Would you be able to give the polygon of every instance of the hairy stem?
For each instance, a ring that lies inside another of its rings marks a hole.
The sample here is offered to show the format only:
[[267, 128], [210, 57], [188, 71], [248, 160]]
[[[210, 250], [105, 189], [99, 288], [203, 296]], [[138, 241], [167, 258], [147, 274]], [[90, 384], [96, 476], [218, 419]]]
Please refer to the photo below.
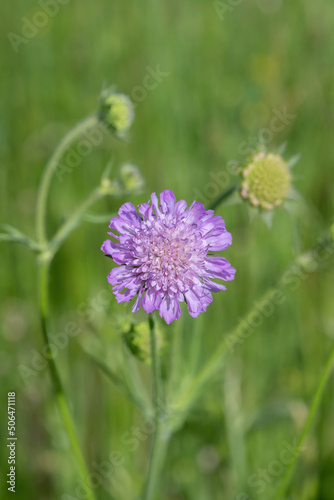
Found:
[[143, 496], [143, 500], [154, 500], [157, 487], [158, 479], [162, 469], [168, 446], [171, 434], [171, 430], [166, 422], [161, 408], [162, 402], [162, 391], [160, 365], [157, 349], [155, 326], [153, 315], [149, 314], [149, 318], [151, 349], [152, 374], [153, 384], [153, 393], [155, 416], [155, 426], [152, 446], [147, 480]]
[[48, 196], [52, 179], [58, 165], [64, 154], [71, 144], [75, 142], [85, 132], [94, 127], [98, 124], [98, 116], [90, 116], [81, 122], [68, 133], [59, 144], [47, 164], [43, 173], [37, 196], [36, 221], [36, 235], [38, 243], [43, 246], [46, 246], [47, 242], [47, 236], [46, 217]]
[[100, 187], [96, 187], [90, 194], [73, 212], [71, 215], [58, 230], [52, 239], [50, 243], [50, 250], [54, 253], [58, 250], [62, 243], [77, 226], [85, 212], [85, 211], [97, 201], [102, 198], [106, 195]]
[[224, 191], [213, 201], [209, 207], [210, 210], [212, 210], [216, 209], [219, 204], [226, 200], [229, 196], [233, 194], [237, 188], [239, 184], [237, 183], [236, 183]]
[[[89, 500], [95, 500], [95, 496], [89, 485], [87, 480], [88, 476], [88, 471], [81, 450], [75, 427], [72, 418], [66, 399], [57, 367], [54, 359], [50, 356], [49, 363], [49, 367], [53, 386], [57, 403], [72, 450], [74, 458], [75, 458], [82, 482], [86, 491], [86, 498]], [[40, 261], [39, 278], [39, 289], [40, 311], [42, 327], [43, 338], [48, 351], [50, 351], [50, 344], [48, 334], [48, 328], [47, 324], [49, 315], [48, 296], [48, 287], [50, 260], [44, 259]]]

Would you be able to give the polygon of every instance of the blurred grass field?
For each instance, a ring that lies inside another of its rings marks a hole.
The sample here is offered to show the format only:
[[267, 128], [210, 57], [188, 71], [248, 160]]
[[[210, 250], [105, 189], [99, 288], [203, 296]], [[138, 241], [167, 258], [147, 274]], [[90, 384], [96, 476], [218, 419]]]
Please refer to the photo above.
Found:
[[[80, 120], [95, 111], [102, 88], [114, 84], [136, 102], [136, 116], [128, 145], [109, 137], [60, 182], [55, 178], [50, 197], [50, 234], [95, 184], [113, 154], [115, 176], [122, 161], [137, 164], [146, 180], [145, 191], [131, 200], [135, 204], [147, 200], [151, 192], [173, 189], [177, 197], [192, 202], [198, 192], [212, 202], [206, 187], [211, 180], [210, 173], [226, 172], [228, 161], [246, 159], [240, 152], [241, 143], [251, 144], [261, 129], [268, 127], [276, 108], [296, 116], [267, 145], [269, 149], [287, 141], [286, 158], [300, 152], [301, 158], [294, 168], [294, 185], [303, 198], [290, 213], [278, 210], [270, 231], [260, 218], [250, 223], [246, 205], [220, 207], [217, 211], [233, 234], [233, 244], [224, 255], [238, 271], [225, 293], [217, 295], [201, 321], [205, 342], [197, 366], [201, 366], [221, 339], [283, 273], [297, 254], [311, 248], [333, 221], [333, 111], [334, 107], [333, 40], [334, 7], [327, 2], [263, 0], [244, 1], [219, 16], [213, 2], [194, 1], [87, 1], [69, 0], [33, 37], [14, 50], [7, 33], [22, 35], [23, 17], [31, 20], [41, 6], [34, 0], [19, 0], [1, 5], [1, 44], [0, 183], [1, 223], [8, 223], [33, 236], [36, 192], [44, 164], [63, 135]], [[333, 257], [301, 281], [296, 291], [287, 291], [287, 300], [230, 355], [224, 372], [172, 440], [158, 498], [174, 500], [270, 500], [283, 473], [270, 473], [270, 464], [278, 460], [285, 445], [295, 443], [334, 338]], [[47, 370], [43, 370], [25, 386], [18, 372], [18, 365], [30, 363], [32, 349], [42, 349], [36, 294], [36, 265], [34, 255], [23, 246], [1, 243], [0, 434], [5, 437], [7, 392], [17, 390], [17, 499], [57, 500], [65, 493], [74, 496], [77, 474], [54, 402]], [[98, 499], [130, 499], [140, 488], [148, 459], [149, 443], [143, 440], [134, 452], [120, 438], [141, 422], [140, 414], [101, 374], [83, 352], [76, 338], [56, 357], [89, 465], [104, 460], [112, 450], [122, 451], [127, 460], [98, 489]], [[100, 244], [106, 238], [107, 225], [84, 223], [67, 241], [56, 258], [50, 275], [53, 333], [61, 332], [69, 319], [79, 320], [83, 330], [95, 330], [116, 357], [121, 346], [114, 327], [115, 303], [99, 309], [89, 325], [79, 313], [107, 285], [106, 278], [110, 266], [101, 255]], [[288, 498], [292, 500], [333, 500], [334, 480], [334, 381], [330, 380], [314, 426], [296, 468]], [[184, 313], [175, 332], [183, 330], [182, 352], [185, 359], [196, 322]], [[7, 498], [3, 480], [7, 472], [5, 439], [1, 439], [1, 498]], [[158, 68], [165, 74], [153, 90], [143, 87], [149, 72]], [[114, 212], [125, 199], [102, 201], [93, 212]], [[249, 478], [266, 469], [265, 489], [249, 485]], [[167, 339], [174, 334], [175, 327], [164, 328]], [[171, 352], [165, 362], [168, 371]]]

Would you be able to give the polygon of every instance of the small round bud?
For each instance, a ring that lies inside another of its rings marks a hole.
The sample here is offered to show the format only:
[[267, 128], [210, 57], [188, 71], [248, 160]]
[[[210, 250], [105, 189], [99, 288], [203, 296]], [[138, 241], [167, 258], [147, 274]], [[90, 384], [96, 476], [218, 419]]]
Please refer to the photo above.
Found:
[[[135, 356], [142, 361], [149, 364], [151, 360], [151, 350], [150, 333], [150, 329], [147, 321], [143, 321], [136, 324], [132, 325], [131, 329], [126, 333], [124, 335], [125, 340], [129, 348], [133, 354]], [[156, 337], [158, 354], [160, 354], [162, 348], [164, 343], [163, 340], [163, 335], [158, 323], [155, 328]]]
[[138, 168], [135, 166], [128, 164], [123, 164], [120, 168], [120, 180], [123, 188], [125, 192], [136, 192], [140, 191], [143, 187], [145, 183], [143, 178]]
[[100, 188], [103, 194], [106, 195], [117, 197], [122, 195], [122, 188], [118, 180], [111, 180], [107, 178], [104, 178], [101, 183]]
[[291, 176], [289, 168], [287, 164], [280, 155], [271, 153], [266, 153], [262, 151], [256, 155], [246, 167], [242, 170], [243, 179], [241, 186], [241, 196], [249, 201], [253, 206], [261, 208], [265, 210], [271, 210], [282, 204], [289, 192], [291, 187]]
[[134, 109], [131, 100], [124, 94], [113, 92], [110, 89], [103, 92], [101, 96], [100, 118], [106, 125], [109, 128], [116, 134], [121, 137], [125, 135], [133, 122], [134, 118]]

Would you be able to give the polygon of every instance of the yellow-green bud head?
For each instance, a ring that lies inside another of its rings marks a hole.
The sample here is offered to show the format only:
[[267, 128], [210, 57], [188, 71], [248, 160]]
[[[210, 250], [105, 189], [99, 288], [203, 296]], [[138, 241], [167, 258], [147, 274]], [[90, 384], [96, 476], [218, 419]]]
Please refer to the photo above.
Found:
[[[131, 329], [126, 333], [124, 335], [125, 340], [129, 348], [133, 354], [135, 356], [142, 361], [149, 364], [151, 359], [151, 353], [150, 330], [149, 325], [147, 321], [143, 321], [136, 324], [132, 325]], [[160, 353], [164, 343], [163, 339], [163, 335], [161, 330], [158, 324], [155, 325], [155, 330], [157, 345], [158, 354]]]
[[136, 166], [128, 164], [123, 164], [120, 168], [120, 180], [123, 188], [125, 192], [136, 192], [140, 191], [143, 187], [145, 183], [143, 178], [139, 170]]
[[101, 102], [100, 117], [106, 125], [109, 128], [114, 132], [121, 137], [124, 136], [132, 124], [134, 119], [134, 108], [132, 102], [126, 95], [119, 93], [111, 92], [108, 90], [101, 94]]
[[282, 203], [289, 193], [291, 186], [291, 176], [289, 168], [287, 164], [280, 155], [271, 153], [259, 152], [242, 171], [243, 179], [241, 186], [241, 196], [249, 201], [253, 206], [261, 208], [265, 210], [271, 210]]

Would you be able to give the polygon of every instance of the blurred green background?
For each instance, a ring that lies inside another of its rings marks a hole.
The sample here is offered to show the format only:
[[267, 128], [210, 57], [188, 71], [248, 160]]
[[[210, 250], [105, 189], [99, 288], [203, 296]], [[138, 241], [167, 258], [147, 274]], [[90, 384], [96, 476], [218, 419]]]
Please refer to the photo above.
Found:
[[[33, 236], [36, 192], [44, 164], [63, 135], [80, 120], [96, 109], [101, 89], [114, 83], [136, 103], [136, 116], [128, 145], [109, 137], [60, 182], [55, 178], [50, 197], [50, 234], [96, 183], [112, 153], [115, 176], [122, 161], [138, 164], [146, 181], [145, 192], [130, 199], [135, 204], [147, 200], [150, 193], [172, 188], [178, 198], [211, 202], [213, 194], [207, 186], [213, 173], [225, 172], [229, 161], [246, 159], [240, 148], [241, 143], [253, 144], [278, 109], [296, 116], [266, 144], [269, 149], [288, 140], [286, 155], [302, 154], [294, 170], [294, 185], [304, 198], [289, 212], [277, 211], [271, 231], [260, 218], [250, 222], [246, 205], [220, 207], [217, 211], [233, 235], [233, 245], [223, 254], [238, 271], [225, 293], [217, 294], [201, 321], [203, 341], [198, 367], [214, 350], [221, 338], [277, 280], [297, 254], [312, 247], [332, 221], [334, 144], [333, 139], [334, 80], [333, 5], [324, 1], [245, 0], [238, 2], [130, 0], [93, 2], [74, 0], [56, 4], [57, 11], [35, 35], [16, 42], [10, 32], [23, 37], [28, 21], [36, 20], [42, 4], [34, 0], [19, 0], [1, 4], [1, 43], [0, 184], [1, 223], [9, 223]], [[294, 445], [334, 338], [333, 258], [302, 280], [297, 290], [287, 292], [288, 299], [243, 343], [229, 355], [226, 368], [172, 440], [157, 500], [225, 500], [270, 499], [283, 473], [273, 474], [271, 467], [287, 444]], [[34, 349], [43, 349], [37, 308], [35, 256], [24, 246], [1, 243], [0, 434], [6, 438], [8, 391], [17, 390], [17, 499], [60, 499], [65, 492], [75, 498], [78, 476], [53, 398], [47, 369], [42, 370], [25, 385], [17, 367], [30, 364]], [[134, 452], [121, 438], [140, 424], [142, 416], [105, 378], [83, 352], [76, 338], [56, 357], [89, 467], [106, 459], [112, 451], [120, 451], [126, 459], [97, 490], [98, 499], [136, 499], [146, 472], [149, 449], [148, 440], [142, 440]], [[83, 313], [101, 290], [108, 289], [106, 279], [110, 266], [98, 248], [106, 236], [107, 224], [84, 224], [68, 239], [53, 263], [51, 275], [52, 333], [62, 332], [70, 319], [80, 323], [82, 331], [95, 331], [114, 360], [122, 357], [120, 343], [114, 324], [119, 310], [112, 300], [94, 309], [89, 322]], [[332, 500], [334, 487], [334, 426], [333, 379], [328, 386], [316, 423], [299, 460], [288, 498]], [[176, 326], [164, 327], [166, 340], [183, 330], [184, 373], [187, 369], [188, 344], [198, 323], [184, 313]], [[7, 448], [1, 438], [1, 498], [6, 498]], [[125, 199], [103, 201], [93, 209], [95, 213], [116, 211]], [[249, 478], [261, 469], [267, 471], [263, 488], [249, 484]], [[147, 75], [160, 69], [163, 73], [154, 89], [147, 89]], [[148, 380], [148, 368], [138, 363], [138, 368]], [[167, 349], [165, 363], [167, 371], [172, 355]]]

